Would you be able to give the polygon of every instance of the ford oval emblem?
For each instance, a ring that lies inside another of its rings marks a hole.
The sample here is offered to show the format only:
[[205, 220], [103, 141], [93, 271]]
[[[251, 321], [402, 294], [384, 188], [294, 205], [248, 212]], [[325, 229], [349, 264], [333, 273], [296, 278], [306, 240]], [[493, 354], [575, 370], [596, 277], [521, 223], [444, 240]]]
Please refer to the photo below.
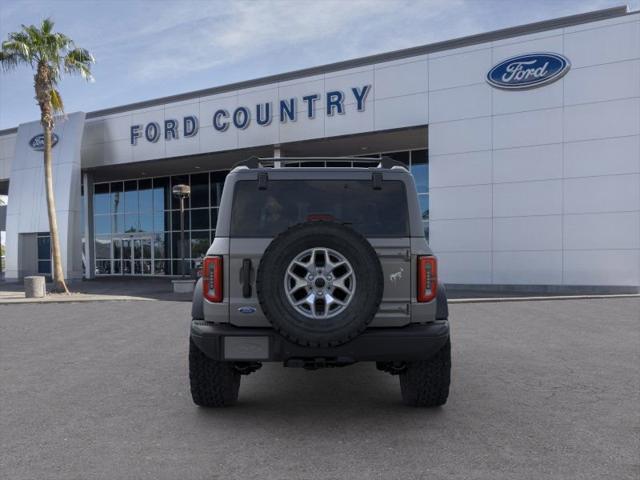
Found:
[[247, 314], [252, 314], [256, 312], [256, 308], [249, 306], [241, 306], [243, 307], [239, 307], [238, 310], [240, 313]]
[[550, 83], [560, 78], [566, 74], [570, 68], [571, 64], [567, 58], [559, 54], [553, 53], [533, 53], [518, 56], [507, 59], [494, 66], [487, 74], [487, 82], [494, 87], [509, 90], [527, 89], [539, 87]]
[[[44, 138], [44, 134], [38, 134], [31, 138], [29, 144], [34, 150], [39, 151], [44, 151], [45, 145]], [[54, 133], [52, 133], [52, 148], [58, 143], [59, 137]]]

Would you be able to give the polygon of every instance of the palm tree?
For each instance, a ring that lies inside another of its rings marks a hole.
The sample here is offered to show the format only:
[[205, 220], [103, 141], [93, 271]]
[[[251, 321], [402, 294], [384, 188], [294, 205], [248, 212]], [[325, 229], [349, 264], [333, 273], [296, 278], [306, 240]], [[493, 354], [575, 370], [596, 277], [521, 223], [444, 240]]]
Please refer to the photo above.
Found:
[[0, 53], [0, 62], [4, 70], [10, 70], [22, 65], [30, 66], [35, 72], [34, 79], [35, 96], [41, 112], [40, 120], [44, 131], [44, 159], [45, 183], [52, 250], [54, 291], [69, 293], [62, 268], [52, 176], [52, 134], [56, 113], [63, 113], [63, 103], [57, 87], [63, 74], [78, 74], [87, 80], [92, 80], [90, 67], [94, 62], [93, 56], [85, 49], [76, 47], [75, 43], [68, 36], [53, 31], [54, 23], [48, 18], [42, 21], [40, 27], [23, 25], [19, 32], [10, 33], [7, 40], [2, 43]]

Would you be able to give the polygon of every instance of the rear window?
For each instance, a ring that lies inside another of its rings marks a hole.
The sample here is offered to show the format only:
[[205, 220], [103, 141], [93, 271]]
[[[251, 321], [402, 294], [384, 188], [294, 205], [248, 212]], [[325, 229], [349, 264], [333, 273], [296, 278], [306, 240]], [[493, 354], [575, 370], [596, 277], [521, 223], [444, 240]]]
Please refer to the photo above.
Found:
[[295, 224], [316, 220], [328, 220], [350, 225], [357, 231], [368, 237], [409, 237], [406, 195], [404, 185], [401, 181], [384, 181], [381, 189], [375, 191], [370, 180], [270, 180], [265, 190], [258, 190], [257, 181], [240, 181], [235, 184], [230, 234], [235, 237], [273, 237]]

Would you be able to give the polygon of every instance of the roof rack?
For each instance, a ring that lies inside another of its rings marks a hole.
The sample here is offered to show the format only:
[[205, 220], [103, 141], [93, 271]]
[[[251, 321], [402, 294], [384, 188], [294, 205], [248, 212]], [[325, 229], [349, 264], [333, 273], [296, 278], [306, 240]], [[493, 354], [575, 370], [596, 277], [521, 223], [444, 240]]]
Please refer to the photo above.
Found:
[[370, 157], [348, 157], [290, 157], [270, 158], [252, 157], [246, 160], [236, 163], [232, 168], [245, 167], [250, 169], [267, 168], [279, 168], [284, 167], [288, 164], [317, 163], [317, 162], [332, 163], [357, 162], [368, 163], [372, 163], [371, 168], [377, 168], [390, 169], [396, 167], [407, 169], [406, 165], [389, 157], [384, 156], [380, 158]]

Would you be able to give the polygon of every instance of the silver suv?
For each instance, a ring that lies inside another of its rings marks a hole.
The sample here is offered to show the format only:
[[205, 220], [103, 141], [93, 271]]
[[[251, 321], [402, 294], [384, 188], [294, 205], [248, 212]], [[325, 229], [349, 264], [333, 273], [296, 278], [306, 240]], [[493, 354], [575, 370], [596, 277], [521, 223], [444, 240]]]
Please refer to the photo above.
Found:
[[190, 384], [193, 401], [203, 407], [231, 405], [237, 401], [241, 375], [255, 372], [264, 361], [283, 362], [284, 366], [312, 369], [350, 365], [359, 361], [376, 362], [378, 369], [399, 375], [403, 402], [415, 406], [440, 406], [446, 402], [449, 390], [451, 362], [447, 300], [443, 286], [437, 282], [437, 263], [426, 241], [414, 181], [405, 166], [390, 159], [335, 158], [331, 159], [288, 158], [268, 159], [252, 158], [235, 166], [226, 179], [219, 210], [215, 238], [206, 255], [193, 298], [189, 361]]

